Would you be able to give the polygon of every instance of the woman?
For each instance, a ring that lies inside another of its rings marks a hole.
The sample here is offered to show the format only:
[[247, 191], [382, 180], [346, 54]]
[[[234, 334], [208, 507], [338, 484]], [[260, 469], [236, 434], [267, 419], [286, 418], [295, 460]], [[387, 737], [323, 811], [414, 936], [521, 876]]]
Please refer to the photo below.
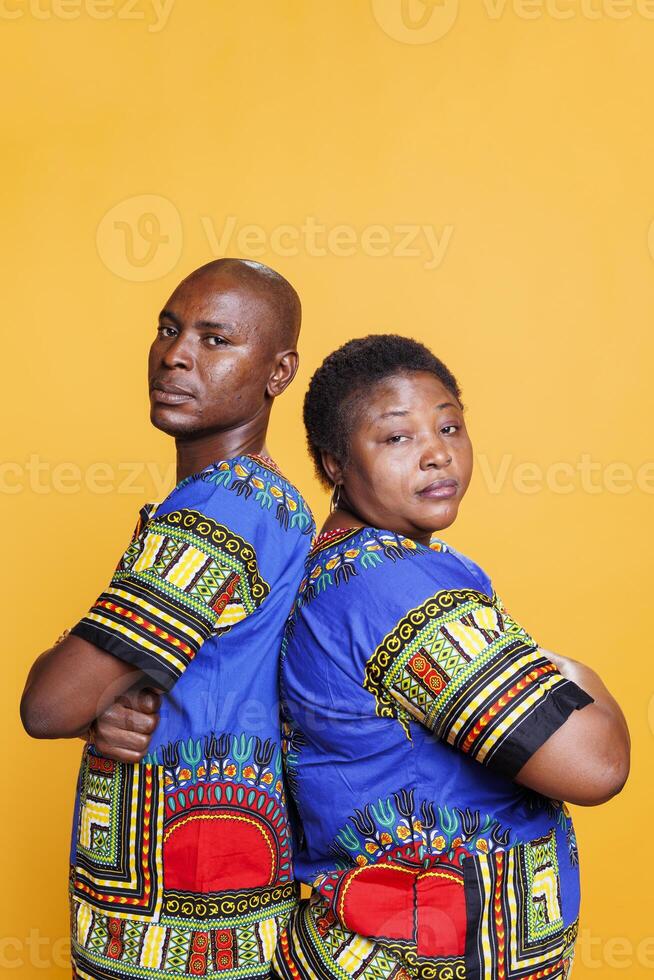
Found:
[[286, 769], [297, 816], [296, 876], [314, 889], [312, 899], [294, 912], [273, 960], [277, 975], [293, 980], [306, 977], [550, 978], [568, 977], [577, 929], [579, 894], [577, 843], [564, 800], [583, 805], [602, 803], [620, 790], [628, 773], [629, 737], [621, 711], [593, 670], [542, 650], [502, 606], [485, 571], [431, 534], [452, 525], [471, 476], [472, 452], [456, 380], [444, 364], [419, 343], [396, 336], [373, 336], [350, 342], [327, 358], [310, 383], [304, 413], [310, 449], [322, 482], [334, 488], [333, 509], [307, 560], [306, 574], [288, 626], [282, 661]]

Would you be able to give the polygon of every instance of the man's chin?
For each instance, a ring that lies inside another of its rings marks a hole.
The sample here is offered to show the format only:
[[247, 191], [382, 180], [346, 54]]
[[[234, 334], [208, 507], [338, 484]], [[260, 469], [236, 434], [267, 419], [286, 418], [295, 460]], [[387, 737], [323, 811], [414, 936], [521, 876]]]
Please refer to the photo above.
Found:
[[150, 420], [152, 425], [159, 430], [172, 437], [178, 437], [189, 436], [193, 434], [196, 428], [193, 420], [186, 418], [178, 411], [167, 409], [159, 405], [151, 407], [150, 416]]

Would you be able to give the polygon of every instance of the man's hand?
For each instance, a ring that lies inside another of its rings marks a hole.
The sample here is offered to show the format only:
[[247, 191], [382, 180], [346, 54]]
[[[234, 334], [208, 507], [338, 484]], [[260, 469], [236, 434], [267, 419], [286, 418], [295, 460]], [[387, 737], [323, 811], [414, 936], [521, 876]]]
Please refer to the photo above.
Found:
[[138, 763], [147, 754], [152, 735], [158, 725], [161, 693], [151, 687], [128, 691], [122, 695], [96, 719], [91, 728], [91, 736], [94, 745], [100, 755], [127, 763]]

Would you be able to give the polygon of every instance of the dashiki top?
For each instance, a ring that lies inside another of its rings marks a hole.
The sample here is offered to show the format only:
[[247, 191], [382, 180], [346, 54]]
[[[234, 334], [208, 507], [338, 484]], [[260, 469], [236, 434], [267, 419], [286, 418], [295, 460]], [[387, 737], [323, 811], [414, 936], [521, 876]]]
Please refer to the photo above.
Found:
[[72, 951], [77, 977], [128, 978], [220, 977], [225, 980], [266, 976], [278, 934], [296, 900], [282, 772], [278, 708], [278, 665], [284, 625], [298, 587], [314, 530], [313, 518], [299, 493], [267, 458], [245, 455], [216, 463], [179, 483], [162, 504], [147, 506], [106, 590], [71, 632], [143, 671], [156, 687], [164, 688], [159, 724], [142, 764], [130, 765], [103, 758], [88, 746], [82, 761], [75, 812], [71, 861]]
[[285, 976], [368, 977], [416, 976], [489, 980], [567, 976], [576, 934], [579, 903], [578, 855], [574, 831], [566, 807], [517, 785], [512, 777], [570, 714], [593, 700], [560, 673], [497, 599], [487, 575], [473, 562], [437, 539], [429, 547], [387, 531], [367, 527], [321, 534], [307, 560], [306, 572], [284, 640], [281, 671], [288, 780], [299, 819], [295, 877], [316, 889], [311, 905], [295, 915], [276, 956], [278, 972]]

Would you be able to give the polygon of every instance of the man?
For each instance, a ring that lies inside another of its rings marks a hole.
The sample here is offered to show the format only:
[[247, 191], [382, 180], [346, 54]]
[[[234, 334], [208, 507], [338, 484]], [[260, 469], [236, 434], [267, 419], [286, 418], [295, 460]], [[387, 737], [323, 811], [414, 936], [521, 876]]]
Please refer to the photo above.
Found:
[[[76, 804], [70, 879], [74, 974], [80, 978], [220, 977], [224, 980], [266, 976], [278, 934], [296, 900], [282, 776], [277, 699], [277, 662], [283, 627], [301, 577], [315, 525], [305, 502], [267, 456], [265, 438], [272, 404], [295, 377], [301, 310], [296, 292], [277, 272], [257, 263], [223, 259], [199, 268], [178, 286], [163, 309], [148, 361], [152, 423], [176, 439], [178, 484], [161, 505], [147, 505], [106, 591], [70, 633], [36, 661], [27, 680], [20, 711], [26, 731], [38, 738], [74, 737], [86, 732], [104, 711], [123, 731], [118, 760], [102, 755], [102, 743], [88, 745], [83, 756]], [[137, 707], [150, 711], [149, 727], [142, 720]], [[154, 727], [148, 755], [139, 761]]]

